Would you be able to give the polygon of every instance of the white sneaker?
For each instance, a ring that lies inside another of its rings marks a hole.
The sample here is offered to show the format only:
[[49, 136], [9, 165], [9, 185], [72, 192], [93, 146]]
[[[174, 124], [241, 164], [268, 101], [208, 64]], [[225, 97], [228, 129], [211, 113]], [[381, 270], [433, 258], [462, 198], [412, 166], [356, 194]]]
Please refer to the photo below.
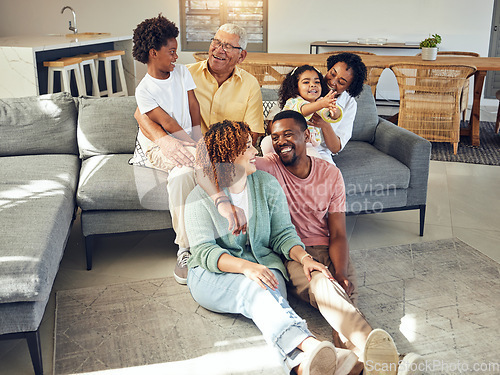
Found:
[[391, 336], [385, 331], [381, 329], [374, 329], [369, 335], [366, 342], [363, 357], [363, 361], [365, 366], [363, 375], [397, 375], [398, 371], [398, 367], [399, 357], [396, 346]]
[[337, 359], [335, 375], [344, 375], [349, 374], [359, 360], [358, 356], [352, 351], [347, 349], [336, 348], [336, 353]]
[[400, 360], [397, 375], [421, 375], [425, 374], [425, 362], [423, 357], [418, 354], [414, 353], [409, 353], [402, 356], [402, 360]]
[[336, 349], [332, 343], [327, 341], [323, 341], [316, 346], [312, 351], [306, 353], [305, 359], [302, 363], [302, 375], [332, 375], [336, 374], [337, 357], [336, 353]]

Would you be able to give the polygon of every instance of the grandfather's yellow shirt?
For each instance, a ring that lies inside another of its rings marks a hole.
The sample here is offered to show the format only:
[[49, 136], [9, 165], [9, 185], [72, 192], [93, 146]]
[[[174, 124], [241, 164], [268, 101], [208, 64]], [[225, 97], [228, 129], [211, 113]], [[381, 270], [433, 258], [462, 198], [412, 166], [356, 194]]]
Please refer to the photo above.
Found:
[[264, 133], [264, 125], [262, 97], [259, 84], [256, 78], [251, 74], [236, 66], [232, 75], [219, 87], [217, 82], [208, 69], [207, 60], [187, 65], [196, 85], [195, 93], [200, 106], [201, 118], [201, 127], [203, 134], [207, 131], [210, 125], [224, 120], [241, 121], [247, 123], [253, 132], [260, 133]]

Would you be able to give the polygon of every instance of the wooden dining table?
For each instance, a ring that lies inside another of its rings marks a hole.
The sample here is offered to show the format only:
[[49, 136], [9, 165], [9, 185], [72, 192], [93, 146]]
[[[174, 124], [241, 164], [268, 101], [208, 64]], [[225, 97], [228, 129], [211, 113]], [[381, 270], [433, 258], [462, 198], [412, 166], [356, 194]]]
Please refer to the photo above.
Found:
[[[470, 120], [467, 128], [461, 128], [461, 135], [465, 135], [470, 137], [473, 146], [480, 146], [480, 141], [479, 137], [480, 131], [480, 111], [481, 95], [487, 71], [500, 71], [500, 57], [481, 57], [463, 56], [439, 55], [435, 61], [426, 61], [426, 63], [434, 64], [462, 64], [475, 66], [477, 70], [474, 76], [473, 102], [471, 112]], [[283, 65], [290, 66], [300, 66], [305, 64], [309, 64], [319, 68], [325, 68], [328, 55], [324, 54], [301, 54], [249, 52], [244, 61], [245, 64], [267, 64], [273, 66], [278, 66]], [[367, 67], [388, 68], [390, 64], [398, 62], [406, 63], [409, 62], [422, 63], [421, 56], [372, 55], [359, 55]]]

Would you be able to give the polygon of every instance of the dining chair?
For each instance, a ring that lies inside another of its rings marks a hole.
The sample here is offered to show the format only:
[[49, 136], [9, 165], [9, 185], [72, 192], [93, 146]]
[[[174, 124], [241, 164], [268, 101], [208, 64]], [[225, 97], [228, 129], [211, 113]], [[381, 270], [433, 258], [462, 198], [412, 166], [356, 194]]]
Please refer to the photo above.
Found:
[[281, 64], [276, 62], [267, 64], [253, 63], [245, 63], [245, 61], [237, 66], [243, 69], [255, 76], [261, 87], [262, 88], [278, 89], [288, 73], [294, 69], [297, 65]]
[[[467, 80], [463, 88], [461, 98], [461, 107], [460, 105], [463, 120], [466, 121], [466, 112], [468, 105], [469, 98], [470, 84], [469, 80]], [[441, 56], [445, 55], [458, 56], [480, 57], [480, 53], [465, 51], [438, 51], [437, 54]], [[421, 56], [421, 53], [420, 53], [415, 56]]]
[[424, 62], [420, 63], [395, 63], [388, 66], [394, 73], [398, 83], [400, 95], [400, 104], [398, 120], [398, 125], [432, 142], [452, 142], [454, 154], [457, 153], [460, 136], [460, 101], [462, 90], [466, 80], [476, 71], [475, 66], [438, 64], [434, 62]]
[[194, 59], [195, 57], [196, 62], [202, 61], [207, 59], [208, 57], [208, 52], [194, 52], [193, 55]]

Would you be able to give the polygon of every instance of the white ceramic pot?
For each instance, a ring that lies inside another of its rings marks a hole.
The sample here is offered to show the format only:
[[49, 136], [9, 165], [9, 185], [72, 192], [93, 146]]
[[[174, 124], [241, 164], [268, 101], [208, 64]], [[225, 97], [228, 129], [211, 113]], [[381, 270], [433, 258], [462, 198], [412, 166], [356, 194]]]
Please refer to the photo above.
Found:
[[429, 48], [423, 47], [421, 57], [422, 55], [422, 60], [436, 60], [437, 56], [437, 47]]

